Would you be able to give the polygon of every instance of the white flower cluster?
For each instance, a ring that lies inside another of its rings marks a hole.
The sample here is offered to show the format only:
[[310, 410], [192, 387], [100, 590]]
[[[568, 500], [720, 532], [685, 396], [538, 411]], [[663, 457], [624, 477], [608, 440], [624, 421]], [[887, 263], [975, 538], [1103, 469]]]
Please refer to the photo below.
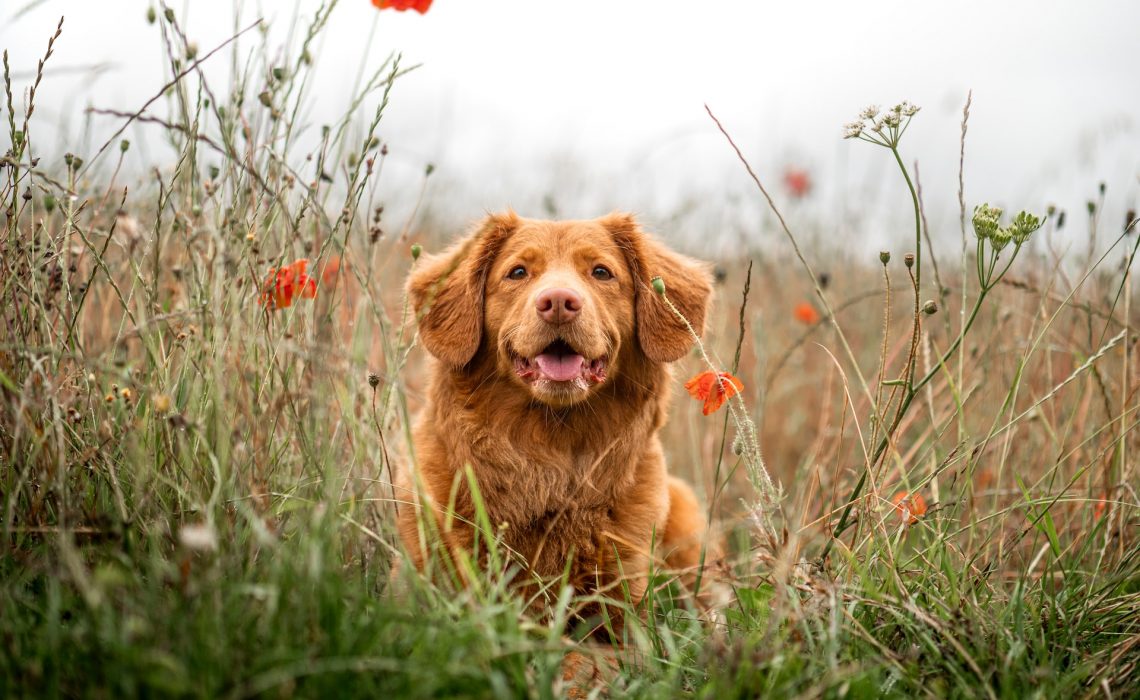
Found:
[[[867, 130], [881, 135], [885, 131], [893, 134], [910, 118], [920, 110], [920, 108], [905, 100], [883, 112], [875, 105], [869, 106], [860, 112], [858, 119], [845, 125], [844, 130], [844, 138], [860, 138]], [[897, 140], [896, 136], [889, 140]]]

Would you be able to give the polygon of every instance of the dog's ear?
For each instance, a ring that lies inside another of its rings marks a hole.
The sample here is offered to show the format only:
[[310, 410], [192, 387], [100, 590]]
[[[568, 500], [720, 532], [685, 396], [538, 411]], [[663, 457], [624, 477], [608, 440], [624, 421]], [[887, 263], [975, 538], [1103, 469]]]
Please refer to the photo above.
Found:
[[711, 276], [705, 264], [672, 251], [641, 230], [633, 215], [616, 213], [602, 218], [600, 222], [612, 235], [624, 254], [634, 282], [636, 323], [638, 342], [644, 354], [653, 361], [670, 362], [681, 358], [693, 345], [693, 336], [686, 324], [670, 309], [663, 298], [652, 287], [652, 279], [659, 276], [664, 283], [667, 297], [698, 334], [702, 334], [712, 291]]
[[421, 259], [407, 279], [407, 292], [417, 318], [420, 337], [426, 349], [434, 356], [448, 365], [462, 367], [472, 360], [482, 340], [485, 280], [489, 269], [505, 240], [518, 225], [518, 217], [512, 210], [504, 214], [489, 215], [473, 232], [442, 253]]

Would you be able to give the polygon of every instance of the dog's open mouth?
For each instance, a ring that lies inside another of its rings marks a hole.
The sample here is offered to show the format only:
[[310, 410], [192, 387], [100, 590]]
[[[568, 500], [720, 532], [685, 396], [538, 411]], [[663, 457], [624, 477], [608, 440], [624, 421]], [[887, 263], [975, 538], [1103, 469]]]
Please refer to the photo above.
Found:
[[515, 356], [515, 370], [519, 377], [530, 383], [542, 380], [560, 383], [582, 381], [586, 384], [595, 384], [604, 381], [607, 363], [605, 356], [589, 361], [564, 340], [559, 339], [549, 345], [533, 358]]

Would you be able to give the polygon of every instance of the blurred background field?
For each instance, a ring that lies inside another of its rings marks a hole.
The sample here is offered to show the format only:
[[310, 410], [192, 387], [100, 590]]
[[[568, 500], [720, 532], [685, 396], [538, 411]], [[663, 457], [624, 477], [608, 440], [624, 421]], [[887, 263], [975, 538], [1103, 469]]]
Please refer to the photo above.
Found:
[[[423, 396], [426, 362], [402, 295], [414, 248], [435, 252], [487, 211], [513, 206], [524, 216], [577, 218], [633, 209], [651, 232], [714, 265], [718, 296], [705, 341], [717, 364], [734, 369], [779, 499], [767, 512], [777, 536], [757, 524], [758, 494], [728, 415], [704, 416], [678, 385], [665, 441], [672, 471], [693, 481], [730, 553], [724, 575], [732, 601], [712, 620], [662, 582], [629, 630], [611, 692], [644, 696], [1135, 696], [1140, 648], [1135, 295], [1130, 284], [1140, 153], [1127, 31], [1137, 10], [1105, 3], [1044, 9], [1033, 3], [905, 11], [888, 22], [866, 7], [831, 5], [822, 20], [806, 9], [584, 4], [571, 12], [522, 3], [434, 5], [426, 15], [379, 11], [363, 0], [328, 4], [83, 6], [54, 1], [0, 6], [6, 72], [0, 429], [4, 545], [0, 557], [0, 695], [552, 696], [576, 690], [559, 679], [566, 617], [585, 602], [566, 595], [538, 618], [511, 594], [510, 576], [491, 574], [464, 590], [405, 570], [394, 533], [391, 470], [412, 459], [407, 430]], [[1045, 220], [988, 295], [958, 352], [950, 352], [979, 294], [972, 210], [984, 201], [1032, 211]], [[901, 143], [902, 165], [921, 183], [925, 235], [917, 242], [910, 195], [891, 153], [840, 136], [865, 103], [906, 97], [922, 106]], [[897, 396], [908, 357], [931, 381], [916, 391], [881, 461], [869, 458], [884, 430], [869, 397]], [[271, 270], [305, 258], [317, 293], [278, 310], [259, 302]], [[804, 273], [777, 219], [702, 106], [715, 110], [773, 197], [813, 272]], [[922, 289], [911, 290], [905, 255], [921, 250]], [[913, 523], [890, 504], [900, 494], [925, 504]], [[676, 364], [677, 385], [704, 368], [696, 355]]]

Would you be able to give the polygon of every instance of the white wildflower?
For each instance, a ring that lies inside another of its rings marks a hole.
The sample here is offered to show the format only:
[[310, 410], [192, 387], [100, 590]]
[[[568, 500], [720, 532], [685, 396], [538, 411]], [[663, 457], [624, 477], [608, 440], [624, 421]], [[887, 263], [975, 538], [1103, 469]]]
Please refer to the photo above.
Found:
[[845, 125], [844, 130], [844, 139], [857, 138], [862, 134], [864, 127], [864, 121], [855, 121]]
[[207, 523], [184, 525], [179, 531], [179, 543], [188, 550], [212, 552], [217, 550], [217, 536], [214, 528]]

